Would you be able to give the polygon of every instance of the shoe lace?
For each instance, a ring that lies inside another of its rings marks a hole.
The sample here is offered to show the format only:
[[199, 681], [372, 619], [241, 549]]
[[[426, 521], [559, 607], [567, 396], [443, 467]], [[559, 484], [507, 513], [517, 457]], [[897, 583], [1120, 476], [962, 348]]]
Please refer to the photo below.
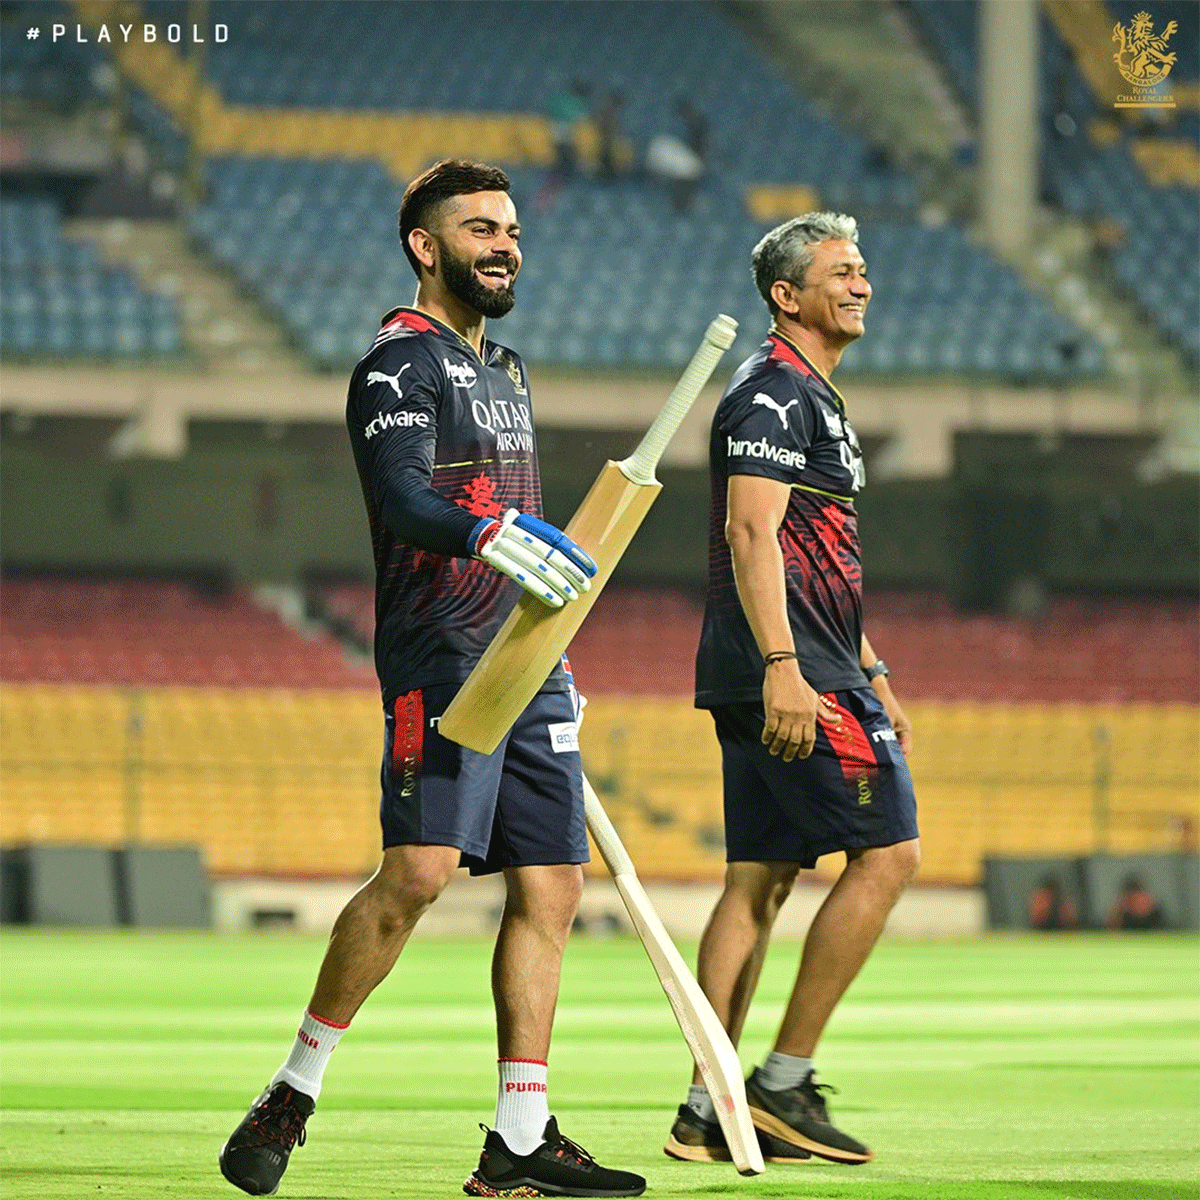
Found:
[[553, 1145], [554, 1157], [561, 1158], [569, 1152], [577, 1161], [580, 1166], [587, 1167], [596, 1165], [596, 1161], [593, 1156], [577, 1143], [559, 1132], [556, 1141]]
[[288, 1090], [277, 1095], [271, 1094], [262, 1102], [250, 1124], [251, 1129], [256, 1131], [264, 1144], [273, 1142], [282, 1145], [289, 1151], [296, 1145], [304, 1146], [306, 1140], [305, 1117], [291, 1102], [292, 1092]]
[[828, 1122], [828, 1110], [826, 1101], [822, 1093], [838, 1094], [838, 1089], [832, 1085], [816, 1082], [811, 1075], [800, 1085], [800, 1090], [805, 1097], [815, 1110], [822, 1121]]

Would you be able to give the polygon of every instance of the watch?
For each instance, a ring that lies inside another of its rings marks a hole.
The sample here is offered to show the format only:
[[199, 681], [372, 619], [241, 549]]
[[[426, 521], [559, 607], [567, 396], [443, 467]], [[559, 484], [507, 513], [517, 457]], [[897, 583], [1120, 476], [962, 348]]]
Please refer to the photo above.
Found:
[[888, 677], [890, 672], [888, 667], [882, 658], [878, 658], [871, 666], [863, 669], [867, 680], [871, 681], [880, 676]]

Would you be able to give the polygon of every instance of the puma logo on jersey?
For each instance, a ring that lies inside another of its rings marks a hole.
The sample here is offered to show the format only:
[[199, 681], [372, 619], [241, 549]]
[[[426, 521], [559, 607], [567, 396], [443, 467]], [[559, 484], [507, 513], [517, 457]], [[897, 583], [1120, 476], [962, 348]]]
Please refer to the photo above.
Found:
[[793, 399], [781, 407], [771, 396], [760, 392], [753, 397], [753, 404], [771, 408], [778, 416], [782, 427], [786, 430], [788, 426], [786, 415], [788, 410], [799, 403], [799, 399]]
[[407, 362], [394, 377], [378, 371], [373, 371], [368, 374], [366, 382], [368, 386], [374, 383], [387, 383], [393, 390], [398, 398], [402, 398], [402, 393], [399, 383], [399, 376], [412, 365]]

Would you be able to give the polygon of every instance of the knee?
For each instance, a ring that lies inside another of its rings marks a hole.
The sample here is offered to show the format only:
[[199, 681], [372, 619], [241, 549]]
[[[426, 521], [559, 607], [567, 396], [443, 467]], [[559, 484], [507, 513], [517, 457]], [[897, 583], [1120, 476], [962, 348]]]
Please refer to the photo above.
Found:
[[764, 863], [732, 863], [727, 867], [725, 883], [725, 896], [740, 899], [755, 925], [770, 928], [791, 892], [799, 872], [798, 865], [784, 862]]
[[897, 896], [905, 889], [915, 876], [919, 867], [921, 858], [919, 840], [914, 839], [879, 848], [872, 857], [872, 865], [881, 884]]
[[382, 925], [400, 927], [409, 925], [429, 908], [442, 892], [457, 868], [458, 854], [456, 850], [453, 855], [406, 855], [402, 863], [389, 863], [387, 859], [371, 883], [377, 911]]

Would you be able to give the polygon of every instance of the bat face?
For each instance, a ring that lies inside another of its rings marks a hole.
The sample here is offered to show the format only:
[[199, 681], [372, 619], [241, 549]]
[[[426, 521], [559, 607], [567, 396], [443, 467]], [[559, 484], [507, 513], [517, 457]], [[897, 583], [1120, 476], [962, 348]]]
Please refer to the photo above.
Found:
[[723, 313], [711, 321], [703, 340], [651, 426], [627, 460], [607, 463], [565, 531], [594, 558], [599, 568], [589, 593], [558, 610], [548, 610], [531, 596], [523, 595], [440, 720], [440, 733], [471, 749], [490, 755], [545, 680], [593, 604], [660, 489], [653, 472], [667, 444], [712, 373], [722, 353], [732, 345], [738, 324]]
[[[439, 721], [439, 733], [479, 753], [491, 754], [550, 673], [595, 601], [661, 488], [661, 484], [641, 485], [630, 482], [615, 462], [607, 462], [565, 531], [593, 557], [598, 568], [589, 593], [555, 611], [525, 593]], [[499, 681], [503, 686], [489, 686], [489, 680]]]

